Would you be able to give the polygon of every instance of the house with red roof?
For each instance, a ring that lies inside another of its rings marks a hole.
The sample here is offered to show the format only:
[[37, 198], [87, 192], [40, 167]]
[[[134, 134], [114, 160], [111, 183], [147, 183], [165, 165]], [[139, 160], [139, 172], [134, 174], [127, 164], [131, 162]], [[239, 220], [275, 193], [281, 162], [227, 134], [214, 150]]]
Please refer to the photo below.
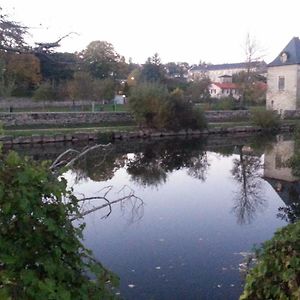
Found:
[[212, 98], [221, 98], [228, 97], [230, 96], [236, 98], [234, 99], [238, 99], [240, 98], [240, 94], [239, 89], [237, 84], [232, 82], [232, 76], [226, 75], [224, 75], [219, 77], [219, 81], [217, 82], [212, 82], [209, 87], [209, 91]]

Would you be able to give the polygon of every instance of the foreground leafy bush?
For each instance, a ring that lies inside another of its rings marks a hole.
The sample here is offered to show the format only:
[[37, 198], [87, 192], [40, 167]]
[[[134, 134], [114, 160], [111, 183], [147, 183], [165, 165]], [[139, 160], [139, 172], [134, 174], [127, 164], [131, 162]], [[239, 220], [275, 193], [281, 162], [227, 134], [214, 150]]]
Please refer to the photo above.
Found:
[[263, 128], [264, 129], [278, 129], [280, 125], [280, 119], [279, 115], [275, 112], [270, 110], [260, 109], [253, 109], [251, 112], [251, 120], [254, 124]]
[[[0, 299], [30, 299], [34, 300], [47, 299], [112, 299], [110, 290], [105, 283], [109, 280], [117, 284], [116, 278], [92, 258], [91, 253], [81, 244], [83, 225], [76, 227], [70, 222], [70, 217], [79, 213], [78, 206], [78, 200], [67, 187], [65, 178], [59, 179], [50, 172], [47, 163], [36, 163], [26, 159], [21, 159], [15, 152], [10, 152], [6, 157], [1, 153], [0, 168]], [[88, 279], [87, 274], [91, 274], [95, 280]]]
[[300, 300], [300, 222], [298, 221], [297, 223], [291, 224], [277, 231], [272, 239], [264, 243], [262, 247], [257, 253], [258, 259], [258, 263], [250, 272], [246, 279], [246, 283], [245, 288], [240, 300], [265, 300], [269, 299], [288, 300]]

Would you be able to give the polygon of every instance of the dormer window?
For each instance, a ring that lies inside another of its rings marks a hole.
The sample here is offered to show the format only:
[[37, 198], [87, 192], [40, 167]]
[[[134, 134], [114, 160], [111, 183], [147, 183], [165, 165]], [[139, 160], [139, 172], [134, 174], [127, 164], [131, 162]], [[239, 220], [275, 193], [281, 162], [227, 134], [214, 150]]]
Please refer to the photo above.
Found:
[[285, 63], [287, 61], [288, 57], [288, 53], [287, 52], [283, 52], [280, 56], [280, 59], [282, 63]]

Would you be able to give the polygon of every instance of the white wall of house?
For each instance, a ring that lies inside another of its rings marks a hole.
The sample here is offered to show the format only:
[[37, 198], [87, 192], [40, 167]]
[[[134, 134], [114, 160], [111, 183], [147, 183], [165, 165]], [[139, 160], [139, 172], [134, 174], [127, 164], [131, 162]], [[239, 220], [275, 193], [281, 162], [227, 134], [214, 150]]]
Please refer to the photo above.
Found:
[[[281, 113], [285, 110], [294, 110], [300, 108], [300, 65], [284, 65], [282, 66], [276, 66], [268, 68], [268, 73], [267, 78], [268, 86], [266, 102], [267, 108], [268, 109], [276, 110]], [[284, 84], [281, 82], [284, 81]]]
[[240, 94], [238, 90], [236, 89], [228, 89], [230, 88], [224, 89], [220, 88], [219, 86], [213, 83], [209, 86], [209, 90], [211, 97], [216, 98], [222, 98], [229, 97], [230, 95], [237, 99], [240, 97]]
[[211, 97], [218, 98], [220, 98], [222, 94], [222, 92], [221, 88], [220, 88], [216, 85], [215, 84], [211, 84], [209, 87], [209, 90]]

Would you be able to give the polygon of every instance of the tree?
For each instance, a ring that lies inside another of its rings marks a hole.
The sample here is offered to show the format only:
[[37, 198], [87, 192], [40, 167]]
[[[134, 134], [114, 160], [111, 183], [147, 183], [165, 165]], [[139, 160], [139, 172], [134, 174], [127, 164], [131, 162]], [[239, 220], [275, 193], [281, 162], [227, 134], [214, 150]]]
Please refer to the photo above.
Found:
[[141, 72], [140, 80], [143, 81], [157, 82], [160, 83], [164, 82], [165, 76], [165, 72], [160, 59], [158, 53], [155, 53], [153, 56], [148, 58], [146, 62], [143, 66]]
[[82, 72], [76, 72], [74, 75], [74, 79], [68, 82], [67, 85], [68, 94], [69, 96], [73, 101], [78, 100], [92, 100], [94, 96], [94, 82], [92, 77], [89, 73], [81, 71]]
[[242, 102], [245, 104], [264, 104], [266, 99], [266, 94], [267, 86], [265, 82], [265, 78], [264, 78], [258, 74], [256, 73], [258, 72], [250, 71], [249, 73], [245, 71], [241, 71], [241, 72], [234, 74], [233, 75], [233, 82], [237, 84], [240, 93], [242, 98]]
[[50, 81], [54, 84], [58, 84], [65, 81], [73, 79], [74, 73], [79, 67], [79, 61], [76, 55], [72, 53], [58, 53], [60, 52], [52, 53], [46, 53], [38, 52], [34, 54], [39, 58], [41, 66], [41, 74], [44, 81]]
[[130, 108], [133, 113], [136, 120], [141, 126], [145, 126], [151, 128], [163, 128], [165, 125], [165, 118], [164, 118], [167, 113], [168, 108], [167, 106], [168, 96], [168, 92], [165, 86], [155, 82], [146, 82], [138, 85], [132, 88], [131, 94], [129, 98], [129, 104]]
[[245, 55], [246, 71], [241, 72], [233, 77], [233, 82], [237, 82], [241, 96], [241, 105], [243, 106], [248, 103], [255, 102], [263, 102], [265, 99], [266, 89], [266, 85], [261, 84], [259, 83], [261, 78], [258, 72], [258, 70], [263, 63], [261, 61], [263, 56], [261, 48], [256, 40], [248, 33], [246, 37], [244, 49]]
[[247, 67], [246, 71], [248, 75], [249, 74], [255, 69], [259, 66], [258, 65], [262, 59], [263, 58], [262, 49], [258, 42], [257, 41], [254, 37], [251, 37], [250, 33], [247, 33], [244, 47], [245, 55], [245, 60]]
[[[0, 56], [4, 63], [4, 67], [3, 78], [2, 86], [7, 88], [9, 85], [11, 88], [10, 94], [15, 95], [25, 95], [31, 92], [41, 81], [40, 67], [40, 63], [38, 58], [31, 54], [17, 53], [8, 52], [6, 53], [1, 53]], [[7, 93], [3, 93], [3, 88], [2, 91], [2, 96], [11, 96]]]
[[194, 81], [190, 82], [186, 92], [187, 97], [192, 101], [198, 103], [196, 102], [201, 102], [208, 101], [210, 98], [209, 85], [210, 87], [211, 82], [209, 78], [210, 77], [204, 76], [201, 78], [196, 78]]
[[173, 92], [169, 93], [166, 87], [156, 82], [145, 82], [134, 87], [129, 98], [129, 106], [137, 122], [141, 125], [149, 128], [179, 130], [182, 129], [201, 129], [206, 126], [206, 123], [202, 113], [198, 110], [193, 108], [193, 104], [183, 97], [183, 92], [179, 89], [174, 90]]
[[94, 80], [93, 85], [93, 99], [96, 100], [108, 100], [108, 101], [113, 99], [115, 95], [116, 85], [116, 83], [111, 79], [109, 78], [101, 80], [99, 79]]
[[120, 65], [124, 65], [124, 58], [119, 55], [115, 50], [112, 44], [105, 41], [92, 41], [87, 47], [87, 48], [80, 53], [79, 56], [82, 60], [87, 71], [94, 77], [99, 79], [112, 78], [118, 78], [120, 74]]
[[68, 82], [67, 85], [68, 95], [73, 101], [78, 100], [110, 100], [114, 98], [115, 92], [115, 82], [111, 79], [107, 78], [102, 80], [93, 78], [90, 74], [86, 72], [81, 71], [74, 74], [74, 79]]
[[27, 33], [28, 28], [24, 26], [17, 22], [8, 19], [7, 16], [2, 13], [2, 9], [0, 6], [0, 50], [5, 51], [11, 51], [16, 52], [23, 51], [29, 47], [25, 41], [25, 37]]
[[169, 99], [168, 116], [165, 122], [166, 123], [165, 127], [171, 129], [175, 130], [186, 129], [202, 129], [206, 126], [206, 122], [204, 116], [201, 111], [194, 108], [193, 103], [185, 97], [183, 91], [177, 88], [169, 94]]

